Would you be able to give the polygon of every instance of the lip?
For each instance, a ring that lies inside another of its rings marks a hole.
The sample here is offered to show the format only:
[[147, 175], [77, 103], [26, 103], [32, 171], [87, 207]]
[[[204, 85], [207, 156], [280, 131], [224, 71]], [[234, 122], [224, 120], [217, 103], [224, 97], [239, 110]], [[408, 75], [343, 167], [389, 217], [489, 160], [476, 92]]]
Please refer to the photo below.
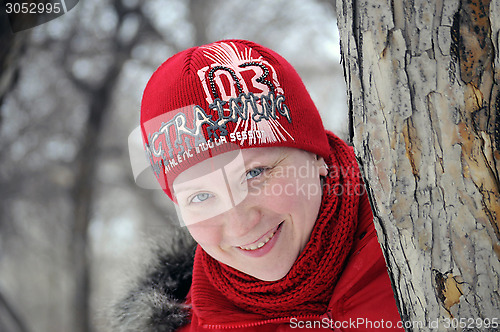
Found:
[[267, 232], [261, 236], [261, 237], [254, 241], [243, 245], [240, 245], [240, 247], [247, 247], [252, 245], [257, 244], [264, 239], [270, 234], [276, 232], [276, 231], [278, 228], [282, 222], [280, 222], [280, 224], [279, 224], [272, 229]]
[[273, 248], [277, 241], [280, 235], [284, 221], [282, 221], [279, 225], [262, 236], [258, 240], [243, 246], [250, 246], [257, 243], [268, 236], [269, 234], [275, 232], [272, 238], [260, 248], [253, 250], [247, 250], [243, 249], [239, 246], [236, 247], [236, 249], [243, 254], [250, 257], [260, 257], [266, 254]]

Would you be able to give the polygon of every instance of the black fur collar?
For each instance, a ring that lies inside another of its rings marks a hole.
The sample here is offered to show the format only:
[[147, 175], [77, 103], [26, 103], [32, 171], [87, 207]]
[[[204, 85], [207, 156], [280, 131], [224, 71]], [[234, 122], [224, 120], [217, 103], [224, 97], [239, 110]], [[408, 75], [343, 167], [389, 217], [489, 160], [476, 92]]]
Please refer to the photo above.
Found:
[[196, 245], [189, 235], [183, 234], [176, 234], [171, 238], [175, 238], [174, 243], [168, 246], [158, 245], [153, 251], [153, 258], [139, 278], [129, 286], [125, 296], [112, 307], [110, 320], [113, 332], [163, 332], [174, 331], [188, 322], [189, 316], [189, 309], [183, 303], [191, 285], [194, 250]]

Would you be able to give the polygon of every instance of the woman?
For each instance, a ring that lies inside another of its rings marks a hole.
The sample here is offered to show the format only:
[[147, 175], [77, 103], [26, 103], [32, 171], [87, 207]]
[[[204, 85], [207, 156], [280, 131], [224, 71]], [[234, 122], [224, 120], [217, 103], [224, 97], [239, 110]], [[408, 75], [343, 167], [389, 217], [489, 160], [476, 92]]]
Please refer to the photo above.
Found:
[[154, 266], [118, 306], [115, 331], [208, 331], [229, 329], [235, 331], [281, 331], [303, 328], [344, 331], [398, 329], [399, 317], [386, 268], [373, 226], [373, 218], [352, 149], [332, 133], [325, 131], [318, 112], [296, 71], [286, 60], [268, 48], [244, 40], [228, 40], [186, 50], [168, 59], [152, 76], [145, 90], [141, 107], [141, 126], [146, 151], [158, 180], [163, 189], [176, 204], [179, 219], [198, 244], [193, 258], [190, 250], [169, 254], [160, 254]]

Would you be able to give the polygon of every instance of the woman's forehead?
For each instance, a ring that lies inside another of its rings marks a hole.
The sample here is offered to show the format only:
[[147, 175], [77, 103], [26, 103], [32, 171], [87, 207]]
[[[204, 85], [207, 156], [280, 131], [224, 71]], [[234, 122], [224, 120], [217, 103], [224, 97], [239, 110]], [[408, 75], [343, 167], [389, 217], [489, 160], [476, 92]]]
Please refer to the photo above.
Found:
[[298, 150], [298, 149], [286, 147], [262, 147], [260, 148], [254, 148], [246, 149], [242, 150], [243, 157], [246, 162], [250, 162], [257, 159], [261, 159], [271, 157], [279, 157], [289, 153], [293, 152], [293, 150]]
[[237, 172], [261, 163], [264, 162], [273, 162], [277, 160], [284, 159], [287, 155], [302, 151], [298, 149], [286, 147], [260, 147], [258, 148], [248, 148], [227, 152], [207, 159], [196, 164], [185, 170], [176, 177], [173, 183], [177, 184], [210, 174], [220, 169], [223, 169], [229, 173]]
[[279, 160], [279, 161], [287, 159], [287, 157], [292, 156], [301, 156], [307, 158], [313, 154], [307, 151], [295, 148], [289, 147], [264, 147], [262, 148], [254, 148], [246, 149], [242, 150], [243, 158], [247, 166], [248, 166], [255, 162], [257, 163], [262, 161], [269, 162], [272, 160], [275, 161]]

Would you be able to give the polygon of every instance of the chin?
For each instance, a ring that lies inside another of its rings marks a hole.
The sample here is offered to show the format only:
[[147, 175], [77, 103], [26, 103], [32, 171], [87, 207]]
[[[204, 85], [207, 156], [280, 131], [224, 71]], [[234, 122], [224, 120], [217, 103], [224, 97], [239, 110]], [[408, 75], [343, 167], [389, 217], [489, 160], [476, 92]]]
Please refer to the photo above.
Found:
[[287, 273], [283, 273], [283, 274], [267, 276], [261, 277], [263, 278], [257, 278], [264, 281], [274, 282], [272, 281], [277, 281], [281, 279], [286, 276]]
[[249, 271], [241, 271], [252, 276], [260, 280], [272, 282], [273, 281], [277, 281], [281, 279], [287, 275], [291, 268], [290, 266], [289, 268], [281, 269], [277, 270], [275, 269], [271, 271], [255, 271], [252, 273]]

